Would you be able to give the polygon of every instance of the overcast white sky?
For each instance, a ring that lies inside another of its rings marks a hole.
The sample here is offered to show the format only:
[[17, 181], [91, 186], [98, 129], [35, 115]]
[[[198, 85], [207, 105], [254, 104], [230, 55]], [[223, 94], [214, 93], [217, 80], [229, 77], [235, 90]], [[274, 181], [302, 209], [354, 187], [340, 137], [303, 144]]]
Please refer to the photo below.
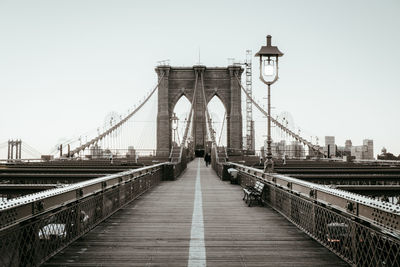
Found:
[[[171, 65], [193, 66], [198, 60], [198, 51], [200, 47], [202, 63], [208, 66], [227, 66], [227, 58], [244, 59], [246, 48], [256, 52], [265, 42], [265, 36], [271, 33], [273, 44], [278, 46], [285, 54], [280, 63], [280, 79], [273, 87], [272, 103], [277, 113], [288, 111], [304, 132], [319, 136], [334, 135], [341, 146], [346, 139], [352, 139], [354, 145], [361, 144], [363, 139], [370, 138], [375, 140], [375, 156], [383, 146], [396, 155], [400, 154], [399, 64], [400, 60], [400, 0], [369, 1], [365, 0], [249, 1], [77, 1], [38, 0], [34, 1], [0, 0], [0, 144], [11, 138], [20, 138], [43, 153], [47, 153], [62, 138], [67, 138], [97, 128], [110, 111], [122, 112], [133, 106], [156, 82], [155, 66], [160, 59], [171, 59]], [[266, 95], [264, 86], [259, 82], [254, 71], [254, 95], [261, 99]], [[260, 137], [265, 129], [257, 129]]]

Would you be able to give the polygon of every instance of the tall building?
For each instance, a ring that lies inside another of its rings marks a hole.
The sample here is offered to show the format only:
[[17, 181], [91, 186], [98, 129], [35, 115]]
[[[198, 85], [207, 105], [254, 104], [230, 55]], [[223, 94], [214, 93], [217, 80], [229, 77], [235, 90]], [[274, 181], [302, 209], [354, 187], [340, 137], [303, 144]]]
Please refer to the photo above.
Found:
[[296, 141], [292, 141], [291, 144], [286, 145], [286, 155], [290, 158], [300, 158], [305, 157], [305, 150], [303, 146], [300, 142]]
[[89, 152], [90, 150], [90, 155], [93, 159], [96, 158], [102, 158], [103, 156], [103, 151], [101, 147], [97, 144], [91, 146]]
[[340, 158], [341, 157], [347, 156], [345, 157], [351, 156], [352, 141], [350, 140], [346, 140], [345, 142], [345, 146], [336, 146], [337, 152], [337, 156], [338, 154]]
[[363, 141], [363, 145], [359, 146], [352, 146], [351, 149], [351, 156], [353, 156], [357, 159], [367, 159], [372, 160], [374, 159], [373, 146], [373, 140], [371, 139], [366, 139], [364, 140]]
[[345, 143], [345, 151], [349, 151], [350, 153], [352, 145], [352, 141], [350, 140], [346, 140]]
[[336, 152], [335, 137], [333, 136], [325, 136], [325, 144], [324, 151], [327, 155], [329, 152], [329, 157], [334, 157], [336, 156]]
[[373, 140], [371, 139], [364, 139], [363, 142], [363, 146], [366, 148], [364, 152], [364, 159], [374, 159], [373, 144]]
[[363, 145], [357, 146], [353, 146], [352, 141], [347, 139], [345, 142], [345, 146], [336, 146], [335, 141], [335, 136], [325, 136], [325, 144], [324, 151], [327, 155], [329, 150], [329, 157], [334, 157], [338, 154], [338, 157], [351, 156], [355, 157], [355, 159], [367, 159], [372, 160], [374, 159], [373, 144], [373, 139], [363, 139]]
[[363, 159], [363, 146], [352, 146], [351, 151], [351, 156], [355, 157], [355, 159]]
[[128, 146], [128, 152], [126, 153], [126, 157], [136, 159], [136, 151], [133, 146]]
[[280, 142], [275, 142], [271, 144], [271, 148], [273, 157], [276, 158], [283, 158], [285, 154], [285, 148], [286, 144], [285, 140], [281, 140]]
[[[271, 148], [272, 156], [275, 158], [282, 158], [286, 156], [290, 158], [300, 158], [305, 157], [305, 151], [304, 147], [301, 143], [297, 141], [292, 141], [289, 145], [288, 143], [287, 145], [285, 140], [281, 140], [280, 142], [275, 142], [271, 143]], [[266, 139], [265, 142], [264, 149], [265, 147], [266, 149], [267, 145]], [[266, 153], [266, 151], [263, 152]]]

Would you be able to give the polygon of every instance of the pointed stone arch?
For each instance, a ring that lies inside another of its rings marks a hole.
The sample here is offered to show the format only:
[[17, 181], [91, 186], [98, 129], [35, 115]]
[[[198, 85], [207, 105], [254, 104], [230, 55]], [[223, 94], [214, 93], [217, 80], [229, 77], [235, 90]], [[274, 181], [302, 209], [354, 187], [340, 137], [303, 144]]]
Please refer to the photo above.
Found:
[[201, 80], [203, 80], [205, 96], [207, 104], [216, 94], [225, 107], [227, 114], [227, 147], [242, 150], [242, 129], [241, 96], [241, 88], [236, 76], [240, 79], [243, 69], [239, 66], [217, 67], [209, 68], [204, 66], [182, 67], [160, 66], [155, 69], [159, 78], [163, 77], [158, 89], [157, 137], [157, 154], [167, 156], [171, 148], [171, 131], [170, 118], [177, 102], [184, 94], [191, 103], [192, 101], [197, 78], [197, 89], [194, 106], [193, 135], [196, 149], [205, 149], [205, 135], [206, 131], [205, 127], [204, 100], [202, 93], [202, 87]]
[[226, 102], [227, 102], [224, 98], [220, 96], [221, 95], [217, 93], [219, 92], [214, 92], [214, 93], [209, 95], [207, 100], [207, 104], [209, 104], [211, 100], [215, 97], [219, 99], [219, 100], [223, 105], [225, 109], [226, 112], [228, 110], [228, 106]]
[[177, 94], [171, 102], [171, 105], [169, 107], [169, 112], [171, 115], [173, 111], [174, 113], [175, 108], [179, 101], [181, 101], [182, 98], [186, 98], [189, 102], [190, 103], [191, 103], [191, 99], [189, 99], [188, 95], [187, 97], [187, 93], [182, 92], [181, 94]]
[[221, 98], [217, 94], [213, 94], [211, 98], [207, 100], [207, 105], [213, 125], [213, 127], [216, 132], [216, 141], [218, 145], [219, 143], [220, 134], [222, 133], [221, 139], [222, 141], [220, 145], [222, 146], [226, 146], [228, 138], [227, 133], [226, 119], [225, 119], [227, 115], [227, 109], [224, 103]]

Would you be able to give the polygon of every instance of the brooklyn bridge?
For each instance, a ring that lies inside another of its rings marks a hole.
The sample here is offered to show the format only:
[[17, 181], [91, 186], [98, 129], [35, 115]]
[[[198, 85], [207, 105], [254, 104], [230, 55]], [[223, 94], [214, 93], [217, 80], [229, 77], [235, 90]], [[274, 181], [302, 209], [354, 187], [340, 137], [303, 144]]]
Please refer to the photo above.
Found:
[[[399, 196], [400, 166], [393, 161], [375, 160], [357, 161], [350, 157], [346, 160], [333, 160], [329, 151], [290, 127], [286, 119], [271, 115], [269, 93], [267, 110], [253, 98], [251, 88], [251, 60], [241, 64], [234, 63], [225, 67], [211, 67], [200, 65], [189, 67], [176, 67], [162, 61], [155, 69], [157, 77], [155, 85], [133, 109], [123, 116], [111, 116], [107, 127], [99, 128], [96, 135], [76, 145], [67, 141], [58, 147], [59, 156], [25, 160], [21, 158], [23, 143], [15, 141], [8, 142], [8, 159], [1, 162], [0, 170], [0, 266], [7, 266], [293, 266], [400, 266], [400, 213]], [[154, 100], [157, 108], [152, 110], [157, 127], [145, 131], [147, 136], [156, 135], [156, 149], [138, 149], [129, 142], [138, 134], [134, 118]], [[269, 35], [266, 43], [257, 54], [260, 60], [261, 78], [269, 88], [278, 78], [278, 60], [283, 54], [272, 42]], [[255, 152], [254, 123], [252, 119], [253, 108], [262, 115], [269, 126], [265, 151], [261, 154]], [[280, 155], [272, 146], [273, 134], [300, 145], [305, 153], [294, 157], [287, 151]], [[221, 102], [225, 113], [217, 131], [209, 104], [214, 98]], [[189, 102], [184, 118], [179, 119], [184, 131], [177, 131], [178, 118], [174, 108], [182, 98]], [[246, 104], [246, 118], [242, 118], [242, 98]], [[211, 157], [211, 163], [208, 167], [203, 159], [207, 155]]]

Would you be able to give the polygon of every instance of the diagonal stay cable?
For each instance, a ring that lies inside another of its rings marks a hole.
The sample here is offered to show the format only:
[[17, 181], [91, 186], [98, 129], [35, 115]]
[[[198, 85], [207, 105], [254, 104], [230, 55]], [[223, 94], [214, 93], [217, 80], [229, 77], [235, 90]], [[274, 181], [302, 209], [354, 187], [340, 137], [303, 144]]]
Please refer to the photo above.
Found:
[[136, 108], [124, 118], [116, 124], [110, 128], [84, 144], [76, 148], [70, 152], [70, 156], [72, 156], [77, 153], [78, 153], [83, 150], [94, 144], [117, 129], [127, 121], [138, 111], [145, 105], [157, 89], [159, 86], [162, 80], [163, 80], [164, 74], [162, 74], [157, 84], [151, 92], [140, 105]]
[[220, 145], [221, 141], [221, 139], [225, 123], [226, 117], [226, 111], [225, 111], [222, 124], [220, 133], [218, 142], [218, 146]]
[[204, 87], [203, 72], [201, 72], [201, 80], [202, 86], [203, 102], [205, 110], [206, 119], [206, 123], [208, 128], [208, 133], [211, 138], [213, 146], [215, 147], [215, 152], [216, 162], [219, 162], [218, 152], [218, 147], [216, 141], [214, 132], [212, 128], [210, 115], [209, 114], [207, 104]]
[[261, 106], [259, 106], [257, 102], [248, 94], [238, 78], [237, 74], [235, 74], [236, 78], [242, 89], [242, 90], [251, 101], [257, 108], [260, 112], [262, 112], [265, 116], [270, 117], [271, 121], [283, 131], [290, 135], [291, 136], [305, 145], [306, 145], [312, 150], [322, 154], [325, 155], [325, 152], [324, 152], [322, 147], [313, 144], [309, 141], [303, 138], [299, 135], [295, 133], [283, 125], [278, 121], [268, 114], [268, 112], [264, 110]]
[[197, 75], [196, 74], [195, 81], [195, 86], [191, 104], [191, 106], [189, 114], [188, 119], [183, 137], [182, 136], [182, 141], [181, 145], [179, 158], [181, 159], [182, 154], [184, 145], [185, 145], [190, 127], [191, 127], [192, 118], [193, 116], [194, 104], [196, 97], [198, 81]]

